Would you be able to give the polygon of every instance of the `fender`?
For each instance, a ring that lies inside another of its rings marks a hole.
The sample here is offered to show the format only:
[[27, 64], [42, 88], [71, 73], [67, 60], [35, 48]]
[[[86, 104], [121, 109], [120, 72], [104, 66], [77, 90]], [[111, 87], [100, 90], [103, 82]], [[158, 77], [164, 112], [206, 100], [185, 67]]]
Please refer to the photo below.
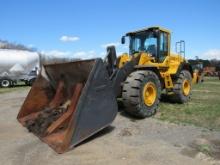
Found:
[[179, 65], [179, 67], [175, 75], [173, 76], [175, 77], [180, 74], [181, 71], [184, 70], [188, 70], [193, 78], [193, 71], [192, 67], [189, 63], [183, 62]]

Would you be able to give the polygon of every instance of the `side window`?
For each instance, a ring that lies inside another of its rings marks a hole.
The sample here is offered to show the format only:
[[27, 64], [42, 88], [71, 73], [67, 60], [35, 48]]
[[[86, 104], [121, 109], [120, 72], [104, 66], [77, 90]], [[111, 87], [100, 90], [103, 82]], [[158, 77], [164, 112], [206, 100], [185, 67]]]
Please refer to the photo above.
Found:
[[161, 32], [160, 37], [160, 58], [159, 56], [160, 61], [163, 61], [168, 54], [168, 34], [164, 32]]
[[156, 57], [157, 53], [157, 38], [151, 37], [148, 38], [147, 37], [144, 43], [145, 51], [149, 53], [153, 56]]
[[167, 52], [168, 50], [168, 37], [167, 33], [161, 33], [160, 38], [161, 42], [160, 45], [160, 51]]
[[147, 38], [144, 43], [145, 49], [147, 50], [149, 46], [154, 45], [156, 46], [157, 44], [157, 39], [155, 38]]
[[134, 44], [133, 47], [135, 51], [138, 51], [141, 47], [141, 39], [139, 38], [135, 38], [135, 40], [133, 44]]

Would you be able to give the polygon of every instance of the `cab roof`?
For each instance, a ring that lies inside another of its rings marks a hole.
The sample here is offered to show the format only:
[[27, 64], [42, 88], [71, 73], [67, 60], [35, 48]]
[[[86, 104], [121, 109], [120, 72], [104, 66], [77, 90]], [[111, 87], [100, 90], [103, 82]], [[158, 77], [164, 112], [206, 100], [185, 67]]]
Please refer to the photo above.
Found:
[[136, 31], [129, 32], [125, 35], [127, 36], [131, 36], [130, 35], [138, 33], [147, 31], [152, 30], [158, 30], [163, 31], [169, 33], [171, 32], [167, 29], [157, 26], [152, 26], [154, 27], [149, 27], [141, 29]]

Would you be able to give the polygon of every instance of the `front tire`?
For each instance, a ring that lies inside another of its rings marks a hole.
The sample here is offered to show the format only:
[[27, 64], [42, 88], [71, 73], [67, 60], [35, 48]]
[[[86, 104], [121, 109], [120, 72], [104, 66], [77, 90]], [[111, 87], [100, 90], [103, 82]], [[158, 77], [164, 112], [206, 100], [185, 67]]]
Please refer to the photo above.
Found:
[[152, 72], [154, 71], [136, 71], [130, 74], [127, 78], [125, 82], [124, 82], [122, 95], [123, 101], [123, 103], [125, 107], [125, 111], [130, 114], [136, 117], [141, 118], [149, 117], [155, 114], [158, 108], [159, 101], [161, 93], [161, 86], [160, 81], [156, 73]]

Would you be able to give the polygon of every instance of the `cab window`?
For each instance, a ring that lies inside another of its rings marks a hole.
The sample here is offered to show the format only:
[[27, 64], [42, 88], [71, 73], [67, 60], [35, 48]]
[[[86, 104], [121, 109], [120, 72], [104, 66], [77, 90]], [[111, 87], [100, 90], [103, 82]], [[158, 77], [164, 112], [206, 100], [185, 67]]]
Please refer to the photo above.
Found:
[[161, 32], [160, 37], [160, 53], [159, 60], [162, 62], [168, 54], [168, 34], [164, 32]]
[[138, 33], [132, 36], [131, 35], [130, 54], [132, 54], [142, 52], [146, 52], [150, 54], [155, 57], [156, 57], [158, 52], [157, 51], [157, 36], [156, 36], [150, 31], [151, 32]]
[[152, 56], [156, 57], [157, 53], [157, 38], [156, 38], [152, 36], [148, 36], [150, 37], [146, 38], [144, 45], [145, 49], [145, 51], [151, 54]]

